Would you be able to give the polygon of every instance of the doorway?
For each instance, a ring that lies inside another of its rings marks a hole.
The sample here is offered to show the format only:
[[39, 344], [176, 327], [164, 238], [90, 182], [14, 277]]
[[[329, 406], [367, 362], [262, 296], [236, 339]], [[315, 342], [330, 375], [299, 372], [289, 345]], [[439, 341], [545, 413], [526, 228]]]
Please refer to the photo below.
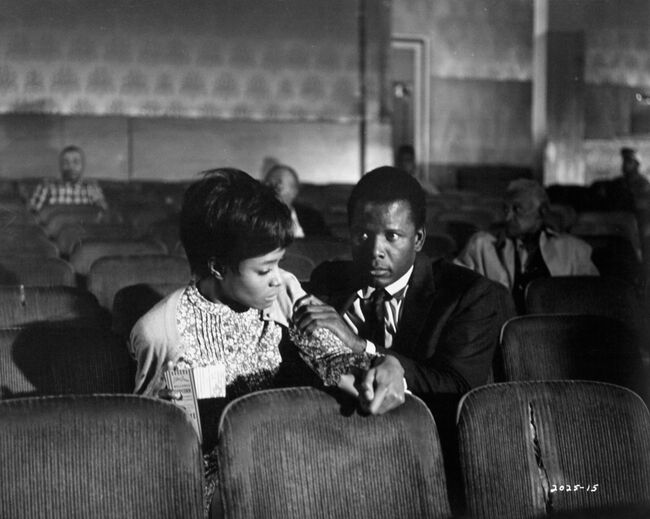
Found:
[[428, 175], [430, 160], [430, 102], [429, 43], [427, 38], [417, 36], [394, 34], [391, 39], [388, 72], [390, 94], [389, 98], [391, 115], [393, 155], [400, 146], [405, 144], [413, 146], [418, 167]]

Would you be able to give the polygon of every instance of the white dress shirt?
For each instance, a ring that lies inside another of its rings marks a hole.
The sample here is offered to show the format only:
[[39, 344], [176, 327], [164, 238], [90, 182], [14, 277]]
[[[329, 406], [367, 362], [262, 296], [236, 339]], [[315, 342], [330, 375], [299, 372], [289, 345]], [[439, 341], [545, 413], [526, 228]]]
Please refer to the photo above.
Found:
[[[392, 297], [384, 302], [384, 328], [385, 334], [384, 347], [389, 348], [392, 346], [397, 330], [402, 311], [404, 298], [408, 289], [408, 285], [413, 269], [413, 265], [409, 270], [396, 281], [385, 287], [385, 289]], [[375, 287], [367, 287], [357, 292], [357, 296], [349, 309], [345, 313], [344, 318], [350, 327], [358, 334], [360, 326], [365, 322], [365, 317], [362, 310], [364, 300], [370, 298], [375, 290]], [[370, 341], [366, 340], [366, 353], [376, 353], [376, 345]]]

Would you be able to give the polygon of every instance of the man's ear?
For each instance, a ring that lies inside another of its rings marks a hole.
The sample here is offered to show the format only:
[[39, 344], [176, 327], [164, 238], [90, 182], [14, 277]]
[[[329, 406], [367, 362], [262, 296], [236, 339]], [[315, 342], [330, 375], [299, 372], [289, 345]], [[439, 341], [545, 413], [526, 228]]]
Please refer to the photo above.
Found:
[[416, 252], [420, 252], [422, 250], [426, 237], [426, 230], [424, 226], [417, 230], [416, 229], [415, 238], [415, 243], [414, 247]]
[[216, 279], [220, 281], [224, 280], [225, 272], [225, 267], [222, 263], [217, 262], [215, 258], [211, 258], [208, 261], [208, 267], [211, 275]]

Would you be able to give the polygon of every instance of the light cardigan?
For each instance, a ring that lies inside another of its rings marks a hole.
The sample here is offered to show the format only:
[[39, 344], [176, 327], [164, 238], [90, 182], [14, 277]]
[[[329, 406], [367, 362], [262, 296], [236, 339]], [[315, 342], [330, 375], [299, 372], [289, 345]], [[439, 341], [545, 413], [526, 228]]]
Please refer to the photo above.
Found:
[[[480, 231], [472, 236], [459, 256], [455, 259], [454, 263], [471, 269], [494, 281], [498, 282], [512, 290], [514, 282], [515, 267], [514, 263], [515, 245], [514, 240], [503, 235], [499, 236], [484, 231]], [[544, 229], [540, 234], [539, 243], [541, 254], [551, 276], [590, 275], [598, 276], [599, 272], [591, 260], [591, 247], [585, 242], [576, 237], [566, 234], [557, 233], [549, 229]]]

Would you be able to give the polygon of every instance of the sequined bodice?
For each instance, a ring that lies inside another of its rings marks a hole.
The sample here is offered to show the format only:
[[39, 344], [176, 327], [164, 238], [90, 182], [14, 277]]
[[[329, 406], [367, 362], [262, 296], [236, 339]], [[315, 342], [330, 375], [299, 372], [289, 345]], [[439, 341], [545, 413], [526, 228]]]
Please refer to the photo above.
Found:
[[204, 366], [224, 362], [226, 369], [227, 396], [231, 398], [252, 391], [271, 387], [281, 361], [278, 347], [282, 333], [280, 325], [271, 320], [263, 320], [261, 311], [253, 308], [238, 313], [225, 304], [209, 301], [201, 295], [195, 285], [189, 285], [184, 291], [179, 301], [176, 314], [182, 353], [178, 368]]

